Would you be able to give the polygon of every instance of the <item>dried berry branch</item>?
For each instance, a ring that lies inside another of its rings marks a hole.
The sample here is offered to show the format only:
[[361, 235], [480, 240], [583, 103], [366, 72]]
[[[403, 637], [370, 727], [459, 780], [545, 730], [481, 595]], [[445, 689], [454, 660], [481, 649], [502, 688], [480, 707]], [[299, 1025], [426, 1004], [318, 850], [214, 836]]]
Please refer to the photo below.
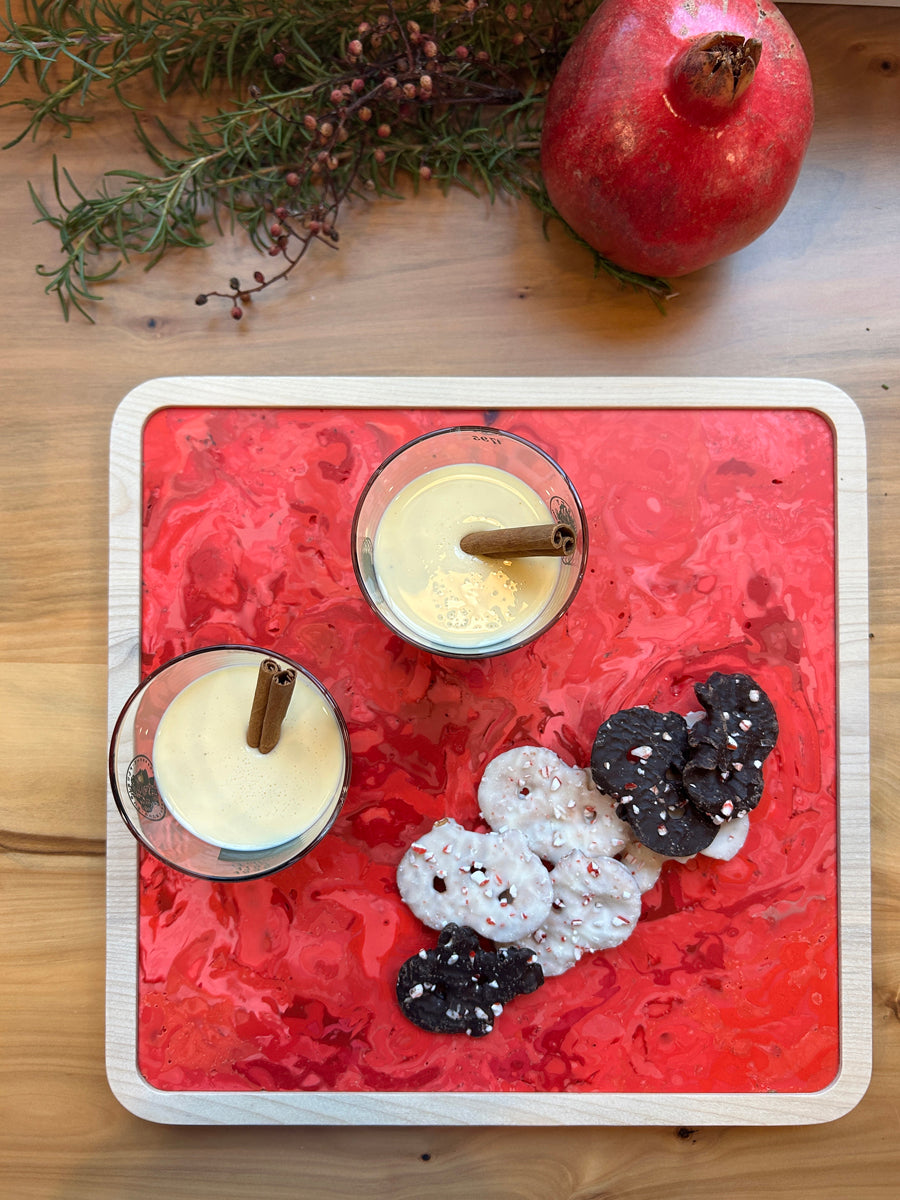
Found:
[[[150, 267], [170, 249], [208, 246], [205, 229], [241, 225], [259, 250], [277, 261], [269, 273], [255, 269], [251, 285], [232, 277], [227, 287], [205, 290], [195, 300], [223, 298], [237, 320], [251, 297], [290, 275], [314, 246], [338, 247], [338, 222], [348, 200], [375, 195], [398, 195], [402, 175], [421, 183], [529, 197], [547, 217], [554, 216], [537, 174], [543, 90], [592, 6], [577, 0], [499, 3], [494, 0], [331, 0], [299, 4], [284, 0], [149, 0], [122, 9], [115, 0], [23, 0], [27, 20], [16, 23], [7, 11], [0, 51], [10, 58], [4, 81], [15, 73], [30, 80], [39, 93], [14, 102], [24, 107], [29, 119], [14, 144], [49, 120], [72, 132], [73, 123], [89, 119], [86, 108], [110, 90], [126, 107], [137, 107], [129, 86], [137, 77], [151, 77], [163, 101], [187, 84], [204, 94], [223, 81], [237, 94], [233, 106], [215, 111], [178, 138], [158, 119], [154, 136], [136, 120], [136, 133], [155, 171], [109, 171], [97, 194], [87, 197], [54, 159], [52, 183], [56, 212], [31, 188], [39, 219], [56, 229], [63, 255], [57, 266], [37, 268], [67, 316], [74, 307], [91, 321], [88, 305], [101, 298], [97, 287], [137, 255]], [[664, 282], [627, 274], [595, 255], [596, 264], [620, 281], [660, 297], [668, 291]]]

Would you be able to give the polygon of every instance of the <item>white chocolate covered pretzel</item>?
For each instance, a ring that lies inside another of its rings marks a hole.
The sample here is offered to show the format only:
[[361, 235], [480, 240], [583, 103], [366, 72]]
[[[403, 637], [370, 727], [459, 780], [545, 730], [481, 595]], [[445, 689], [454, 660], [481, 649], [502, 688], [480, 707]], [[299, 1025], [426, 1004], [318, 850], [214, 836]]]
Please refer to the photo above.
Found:
[[482, 816], [494, 830], [517, 829], [523, 833], [530, 848], [543, 859], [555, 864], [572, 850], [578, 850], [591, 857], [613, 857], [631, 840], [630, 826], [616, 815], [614, 800], [597, 790], [589, 770], [567, 765], [556, 753], [545, 747], [523, 746], [499, 754], [486, 765], [478, 790], [478, 803]]
[[640, 892], [632, 873], [621, 863], [609, 857], [593, 858], [573, 850], [549, 872], [554, 894], [551, 910], [546, 921], [522, 943], [535, 952], [546, 976], [558, 975], [576, 963], [584, 953], [610, 949], [624, 942], [633, 931], [641, 914]]
[[465, 829], [452, 819], [443, 819], [410, 846], [398, 865], [397, 882], [402, 899], [425, 925], [438, 930], [451, 923], [467, 926], [497, 943], [519, 942], [539, 926], [549, 913], [553, 895], [549, 872], [519, 831], [479, 833]]

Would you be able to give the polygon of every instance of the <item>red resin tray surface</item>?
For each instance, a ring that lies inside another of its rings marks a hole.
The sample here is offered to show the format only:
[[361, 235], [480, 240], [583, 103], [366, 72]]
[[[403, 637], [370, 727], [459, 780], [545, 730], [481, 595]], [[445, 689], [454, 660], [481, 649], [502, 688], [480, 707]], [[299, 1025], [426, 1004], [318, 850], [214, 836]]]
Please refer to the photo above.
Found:
[[[831, 427], [819, 414], [800, 410], [632, 410], [448, 411], [166, 408], [153, 413], [144, 430], [143, 670], [189, 649], [220, 642], [251, 642], [297, 658], [332, 691], [350, 726], [354, 772], [345, 808], [331, 834], [301, 863], [263, 880], [213, 884], [184, 877], [144, 854], [141, 861], [138, 1062], [145, 1079], [158, 1089], [250, 1091], [811, 1092], [829, 1085], [839, 1069], [837, 943], [834, 451]], [[483, 830], [474, 796], [483, 767], [491, 757], [515, 745], [542, 744], [585, 766], [597, 727], [613, 711], [640, 704], [685, 713], [699, 708], [692, 687], [715, 671], [749, 671], [771, 696], [780, 722], [780, 742], [765, 764], [766, 790], [742, 852], [732, 861], [667, 862], [634, 934], [613, 952], [597, 954], [508, 1005], [490, 1035], [480, 1039], [425, 1033], [401, 1015], [393, 988], [402, 961], [437, 940], [400, 901], [394, 871], [409, 843], [444, 815]], [[350, 564], [350, 527], [355, 501], [374, 467], [405, 441], [434, 427], [488, 422], [544, 446], [570, 474], [590, 516], [590, 559], [582, 588], [566, 617], [533, 645], [493, 660], [467, 662], [419, 653], [386, 630], [361, 598]]]

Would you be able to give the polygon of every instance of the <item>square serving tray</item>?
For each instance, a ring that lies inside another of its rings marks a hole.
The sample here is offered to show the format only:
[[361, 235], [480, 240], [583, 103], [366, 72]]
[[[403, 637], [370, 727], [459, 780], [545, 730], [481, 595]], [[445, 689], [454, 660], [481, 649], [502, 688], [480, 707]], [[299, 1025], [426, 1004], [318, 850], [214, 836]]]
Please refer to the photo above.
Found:
[[[223, 641], [254, 642], [299, 659], [333, 691], [350, 726], [355, 778], [336, 828], [307, 860], [266, 880], [215, 886], [176, 875], [137, 848], [108, 793], [107, 1072], [113, 1091], [128, 1110], [170, 1124], [803, 1124], [832, 1120], [855, 1106], [868, 1085], [871, 1058], [866, 495], [865, 439], [860, 414], [847, 395], [825, 382], [786, 379], [568, 378], [195, 377], [154, 379], [125, 396], [112, 423], [110, 470], [109, 728], [143, 673], [184, 650]], [[436, 939], [403, 908], [392, 879], [405, 846], [444, 814], [476, 827], [475, 787], [486, 760], [511, 746], [538, 742], [585, 766], [596, 727], [610, 711], [632, 705], [696, 710], [691, 686], [712, 671], [749, 669], [770, 691], [783, 727], [745, 849], [733, 862], [667, 863], [634, 935], [616, 951], [595, 955], [508, 1006], [495, 1032], [482, 1040], [426, 1034], [408, 1024], [392, 994], [399, 963]], [[348, 529], [357, 494], [381, 458], [418, 432], [453, 424], [498, 425], [540, 443], [568, 469], [589, 513], [591, 546], [586, 580], [567, 617], [530, 647], [487, 662], [435, 659], [391, 638], [360, 598], [349, 565]]]

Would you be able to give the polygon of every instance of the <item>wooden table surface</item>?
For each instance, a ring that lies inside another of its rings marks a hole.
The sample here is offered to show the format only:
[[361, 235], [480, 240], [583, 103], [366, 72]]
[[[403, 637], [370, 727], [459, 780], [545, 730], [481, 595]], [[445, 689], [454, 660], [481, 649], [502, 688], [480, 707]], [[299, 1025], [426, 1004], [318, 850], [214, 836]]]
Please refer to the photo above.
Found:
[[[130, 120], [111, 108], [67, 142], [56, 129], [3, 153], [0, 186], [3, 262], [0, 482], [3, 492], [0, 642], [0, 913], [0, 1106], [0, 1173], [13, 1200], [54, 1198], [239, 1197], [472, 1196], [565, 1200], [788, 1196], [867, 1200], [896, 1195], [900, 1178], [900, 823], [896, 818], [900, 569], [895, 531], [900, 517], [900, 201], [900, 8], [803, 5], [784, 5], [810, 60], [817, 97], [817, 126], [800, 181], [784, 215], [757, 243], [731, 259], [682, 281], [664, 316], [645, 298], [593, 277], [588, 256], [558, 232], [545, 241], [537, 214], [526, 204], [491, 204], [464, 194], [376, 202], [346, 215], [339, 255], [320, 255], [280, 295], [267, 294], [238, 325], [215, 307], [195, 308], [193, 294], [256, 267], [255, 254], [237, 240], [170, 257], [146, 276], [136, 264], [105, 290], [96, 325], [63, 321], [32, 268], [58, 252], [51, 229], [34, 224], [27, 179], [49, 196], [50, 157], [56, 152], [88, 191], [107, 168], [141, 162], [129, 139]], [[869, 451], [874, 1000], [874, 1072], [868, 1093], [854, 1110], [833, 1124], [769, 1129], [190, 1128], [150, 1124], [128, 1114], [109, 1092], [104, 1071], [104, 865], [106, 706], [107, 460], [110, 420], [119, 400], [139, 382], [163, 374], [713, 375], [813, 377], [834, 383], [853, 397], [865, 419]], [[19, 113], [0, 110], [0, 141], [19, 130]]]

